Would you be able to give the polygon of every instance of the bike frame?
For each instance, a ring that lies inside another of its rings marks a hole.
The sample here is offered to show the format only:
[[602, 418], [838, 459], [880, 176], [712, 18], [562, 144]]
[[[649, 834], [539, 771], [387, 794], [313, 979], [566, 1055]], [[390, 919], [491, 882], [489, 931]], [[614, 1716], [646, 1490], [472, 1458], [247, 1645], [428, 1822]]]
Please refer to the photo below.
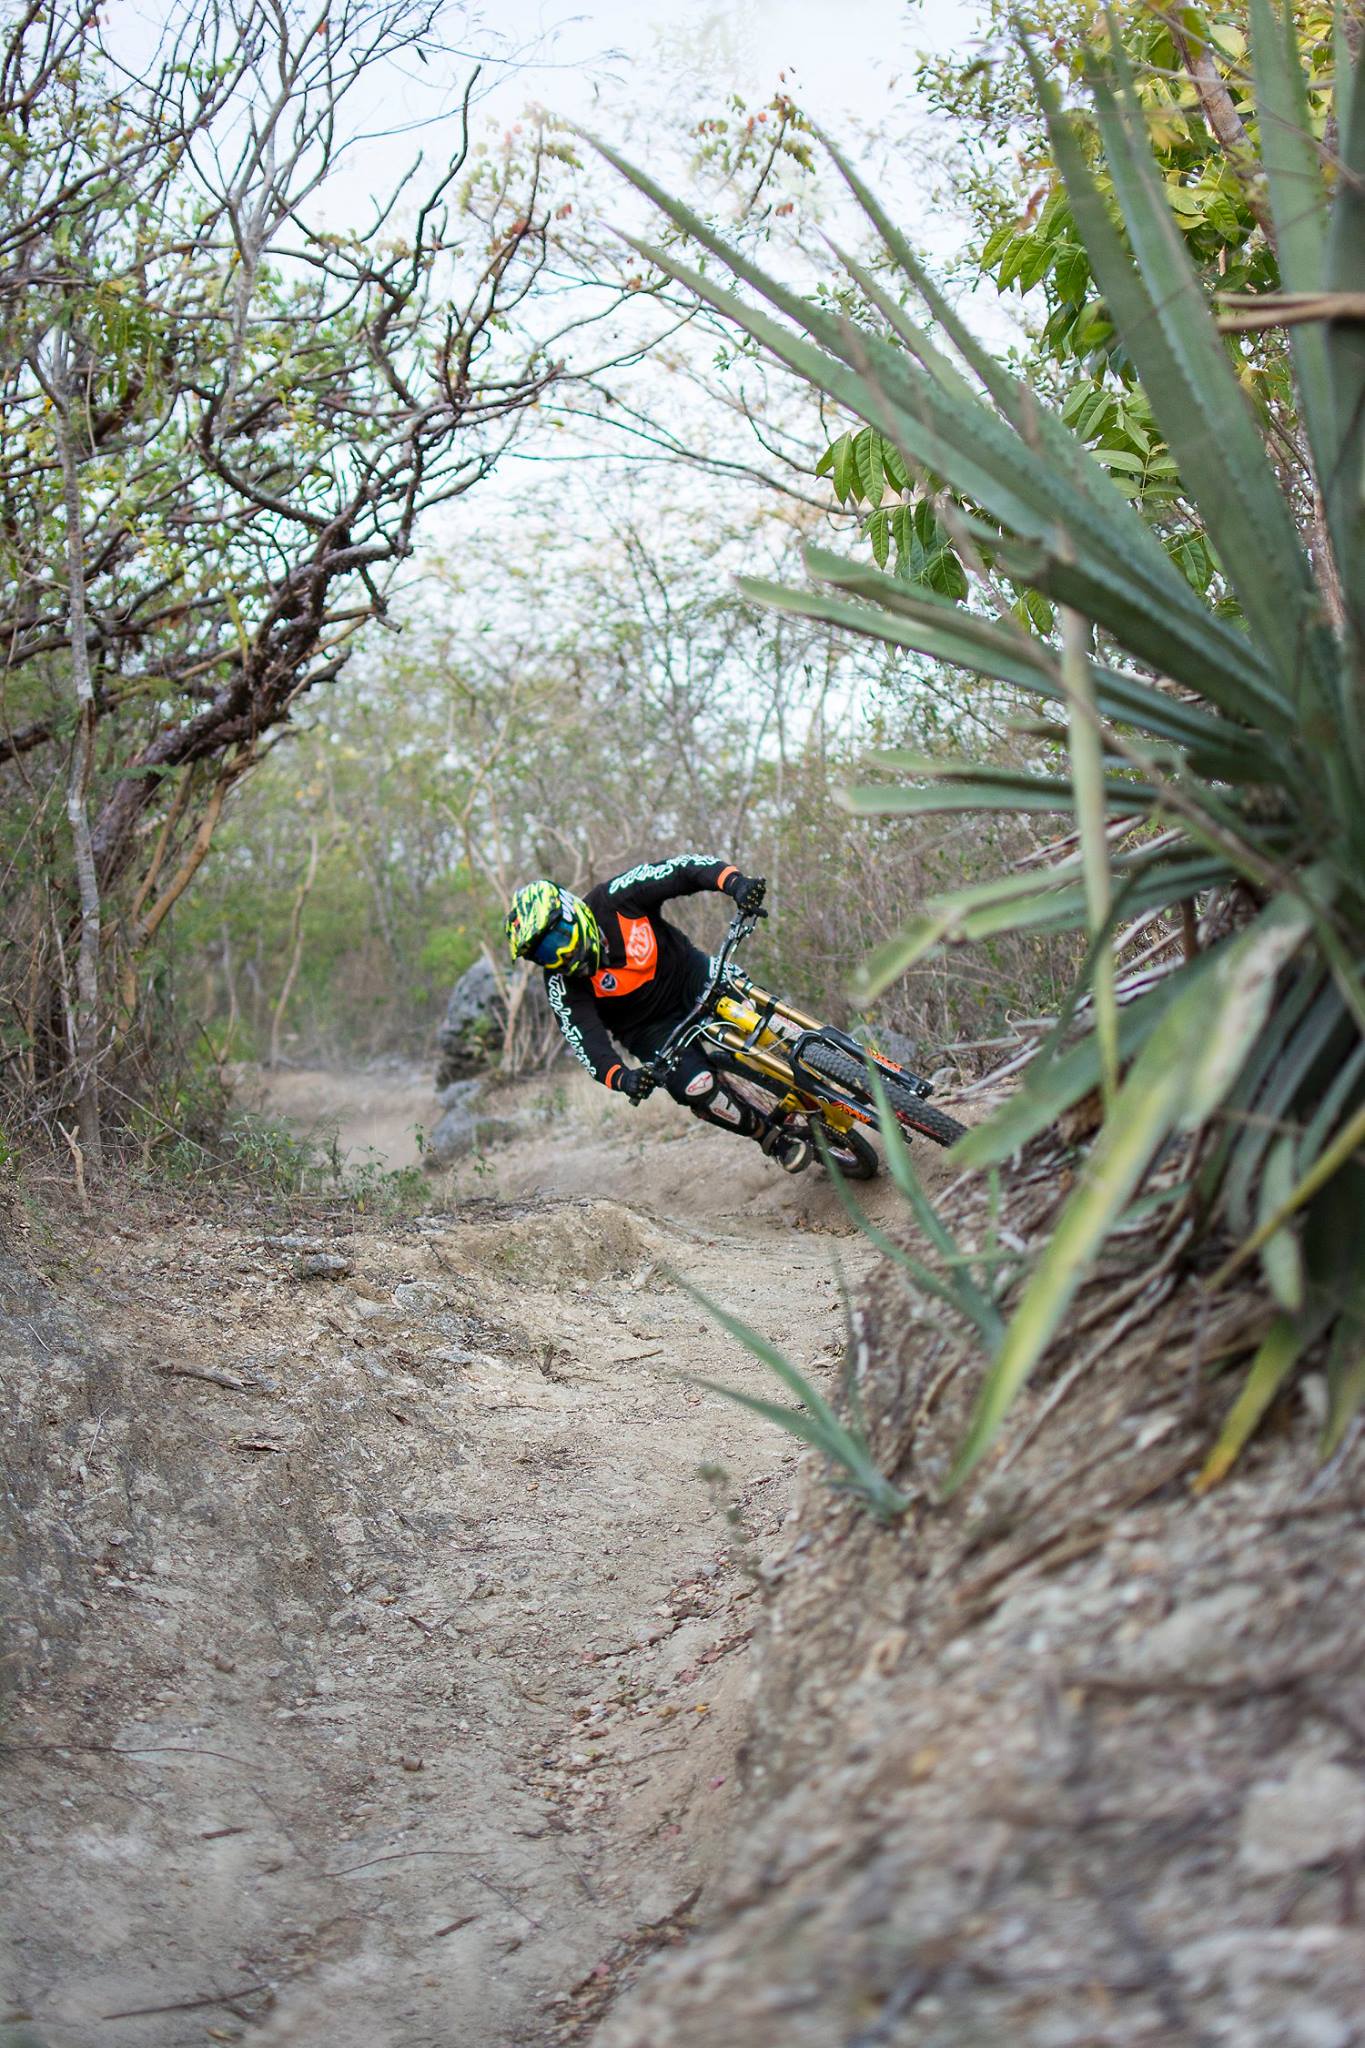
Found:
[[803, 1043], [812, 1037], [838, 1045], [861, 1059], [872, 1058], [927, 1094], [930, 1089], [846, 1035], [823, 1025], [772, 994], [732, 964], [734, 955], [767, 912], [737, 913], [711, 965], [711, 972], [698, 1001], [645, 1068], [657, 1082], [664, 1080], [684, 1048], [701, 1038], [724, 1055], [724, 1064], [740, 1074], [750, 1073], [781, 1093], [778, 1112], [816, 1116], [834, 1132], [846, 1132], [854, 1122], [877, 1126], [875, 1109], [857, 1102], [823, 1079], [816, 1087], [803, 1085], [800, 1068]]

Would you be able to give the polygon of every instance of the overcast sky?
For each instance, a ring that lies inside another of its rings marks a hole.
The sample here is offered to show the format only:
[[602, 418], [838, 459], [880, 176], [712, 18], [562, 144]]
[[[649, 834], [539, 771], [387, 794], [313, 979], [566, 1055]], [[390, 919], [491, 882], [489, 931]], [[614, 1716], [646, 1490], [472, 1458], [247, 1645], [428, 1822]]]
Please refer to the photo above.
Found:
[[[916, 52], [968, 47], [977, 30], [981, 0], [751, 0], [711, 8], [691, 0], [594, 0], [584, 7], [567, 0], [498, 0], [496, 5], [469, 8], [452, 30], [461, 47], [441, 61], [378, 67], [349, 101], [349, 125], [378, 135], [399, 126], [436, 121], [459, 104], [473, 55], [484, 61], [479, 110], [485, 123], [509, 124], [534, 104], [577, 120], [621, 143], [649, 127], [652, 115], [678, 117], [680, 93], [714, 113], [730, 92], [757, 106], [782, 89], [830, 130], [848, 136], [853, 124], [875, 125], [894, 107], [904, 107]], [[150, 19], [158, 0], [120, 0], [131, 18]]]
[[650, 68], [662, 41], [725, 55], [728, 78], [713, 78], [713, 86], [731, 85], [746, 97], [766, 97], [776, 90], [783, 71], [795, 94], [818, 117], [832, 120], [841, 112], [873, 113], [919, 48], [951, 48], [974, 31], [978, 9], [964, 0], [925, 0], [922, 6], [903, 0], [750, 0], [709, 8], [692, 0], [601, 0], [582, 8], [549, 5], [547, 0], [503, 0], [488, 22], [523, 44], [543, 39], [549, 62], [536, 70], [536, 94], [555, 110], [587, 117], [600, 96], [615, 101], [622, 92], [648, 98]]

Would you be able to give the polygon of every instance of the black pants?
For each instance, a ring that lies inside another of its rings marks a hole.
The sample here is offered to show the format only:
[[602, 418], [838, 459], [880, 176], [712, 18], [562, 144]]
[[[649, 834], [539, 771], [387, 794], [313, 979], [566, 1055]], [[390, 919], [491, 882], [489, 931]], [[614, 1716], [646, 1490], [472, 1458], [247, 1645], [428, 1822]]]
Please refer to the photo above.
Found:
[[[750, 1104], [730, 1092], [695, 1041], [680, 1053], [664, 1085], [671, 1096], [702, 1120], [751, 1138], [762, 1137], [768, 1120]], [[710, 973], [710, 959], [698, 949], [692, 948], [686, 989], [676, 1009], [626, 1033], [615, 1034], [627, 1051], [643, 1062], [652, 1059], [700, 997]]]

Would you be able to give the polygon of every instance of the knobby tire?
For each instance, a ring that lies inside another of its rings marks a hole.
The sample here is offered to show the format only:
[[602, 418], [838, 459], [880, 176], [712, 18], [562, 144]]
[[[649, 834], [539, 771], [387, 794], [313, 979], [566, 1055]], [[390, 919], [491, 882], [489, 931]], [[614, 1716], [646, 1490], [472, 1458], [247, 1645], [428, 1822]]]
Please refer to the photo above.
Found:
[[[878, 1068], [886, 1096], [900, 1124], [942, 1146], [950, 1146], [965, 1134], [966, 1127], [944, 1113], [923, 1103], [904, 1082]], [[803, 1063], [810, 1069], [823, 1075], [865, 1103], [874, 1101], [863, 1062], [835, 1047], [816, 1042], [803, 1052]]]

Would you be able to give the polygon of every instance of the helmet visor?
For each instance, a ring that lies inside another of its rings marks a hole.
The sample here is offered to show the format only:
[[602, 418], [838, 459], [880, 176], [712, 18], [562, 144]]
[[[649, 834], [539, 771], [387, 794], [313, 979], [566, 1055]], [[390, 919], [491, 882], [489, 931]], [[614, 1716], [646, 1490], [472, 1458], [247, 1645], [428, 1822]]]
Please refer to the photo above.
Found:
[[582, 948], [581, 937], [570, 917], [562, 917], [539, 936], [530, 950], [530, 957], [537, 964], [545, 968], [571, 968], [581, 963]]

